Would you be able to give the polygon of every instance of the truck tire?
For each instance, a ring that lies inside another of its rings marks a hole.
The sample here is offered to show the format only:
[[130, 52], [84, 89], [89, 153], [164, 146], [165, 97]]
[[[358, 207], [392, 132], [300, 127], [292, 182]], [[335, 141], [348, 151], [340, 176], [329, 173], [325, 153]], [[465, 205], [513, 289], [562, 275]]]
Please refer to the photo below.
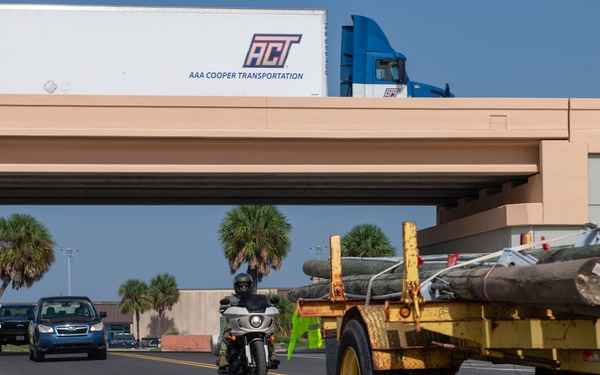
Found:
[[337, 373], [341, 375], [365, 375], [374, 374], [372, 363], [370, 346], [367, 340], [367, 336], [361, 323], [355, 320], [351, 320], [345, 327], [341, 336], [337, 359], [336, 363]]
[[250, 347], [251, 354], [253, 359], [255, 363], [255, 366], [253, 375], [266, 375], [268, 370], [267, 367], [267, 361], [265, 349], [263, 341], [256, 341], [251, 342]]
[[440, 375], [455, 374], [459, 369], [435, 369], [413, 370], [402, 370], [374, 371], [372, 364], [371, 348], [367, 338], [365, 329], [361, 323], [355, 320], [351, 320], [345, 327], [340, 340], [336, 369], [338, 374], [343, 375], [368, 375], [372, 374], [387, 375], [395, 374], [402, 375]]

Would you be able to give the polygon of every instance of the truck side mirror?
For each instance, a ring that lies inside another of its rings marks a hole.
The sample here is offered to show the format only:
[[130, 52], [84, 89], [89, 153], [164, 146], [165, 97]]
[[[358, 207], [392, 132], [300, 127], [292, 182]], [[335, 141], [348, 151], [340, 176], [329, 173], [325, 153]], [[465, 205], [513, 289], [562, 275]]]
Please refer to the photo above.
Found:
[[403, 59], [399, 59], [397, 60], [398, 66], [398, 73], [399, 75], [398, 80], [401, 82], [405, 82], [407, 81], [406, 76], [406, 70], [405, 65], [406, 61]]

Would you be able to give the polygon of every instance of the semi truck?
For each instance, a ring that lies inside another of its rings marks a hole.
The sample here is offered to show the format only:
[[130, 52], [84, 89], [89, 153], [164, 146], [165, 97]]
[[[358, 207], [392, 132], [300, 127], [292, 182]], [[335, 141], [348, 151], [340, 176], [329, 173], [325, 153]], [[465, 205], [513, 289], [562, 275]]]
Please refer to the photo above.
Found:
[[[319, 97], [328, 96], [327, 11], [322, 9], [250, 9], [42, 5], [0, 4], [0, 94], [218, 96], [278, 96]], [[354, 16], [354, 25], [345, 27], [341, 67], [343, 96], [384, 97], [452, 97], [449, 90], [411, 81], [405, 71], [405, 56], [392, 50], [383, 32], [375, 22], [365, 17]]]
[[[597, 225], [584, 226], [576, 243], [587, 245], [564, 249], [563, 254], [575, 259], [540, 265], [529, 262], [531, 255], [522, 252], [544, 243], [527, 243], [495, 253], [485, 254], [461, 263], [448, 262], [447, 266], [421, 282], [419, 268], [427, 264], [418, 254], [416, 223], [406, 221], [403, 225], [403, 257], [395, 267], [402, 267], [402, 272], [396, 274], [401, 286], [397, 293], [371, 294], [374, 279], [383, 275], [383, 271], [361, 283], [368, 284], [368, 292], [361, 297], [347, 291], [348, 286], [343, 277], [340, 236], [331, 236], [330, 243], [328, 293], [320, 297], [296, 298], [296, 307], [299, 318], [320, 318], [320, 329], [325, 347], [327, 374], [404, 374], [451, 375], [457, 373], [466, 360], [479, 360], [500, 364], [512, 364], [532, 367], [537, 375], [600, 374], [600, 311], [598, 307], [600, 294], [600, 230]], [[585, 269], [578, 269], [576, 277], [562, 281], [557, 275], [570, 269], [575, 264], [585, 264]], [[460, 298], [478, 284], [486, 290], [479, 298]], [[444, 275], [453, 272], [464, 272], [459, 285], [452, 285]], [[510, 290], [497, 287], [499, 280], [515, 287], [508, 299], [497, 296]], [[553, 251], [542, 255], [552, 261], [559, 253]], [[476, 279], [472, 267], [483, 267]], [[483, 265], [495, 257], [499, 257], [496, 263]], [[577, 295], [590, 302], [577, 302]], [[532, 298], [531, 290], [541, 293]], [[507, 278], [508, 271], [517, 276]], [[319, 289], [309, 285], [307, 290]], [[539, 289], [532, 289], [535, 282]]]

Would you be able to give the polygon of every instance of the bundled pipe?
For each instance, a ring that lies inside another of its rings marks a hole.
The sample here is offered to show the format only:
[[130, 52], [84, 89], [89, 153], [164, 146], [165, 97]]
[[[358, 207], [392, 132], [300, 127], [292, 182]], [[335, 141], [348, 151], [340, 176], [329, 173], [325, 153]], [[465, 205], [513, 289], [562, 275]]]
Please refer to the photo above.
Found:
[[587, 315], [600, 316], [600, 258], [589, 258], [555, 263], [539, 264], [527, 266], [491, 267], [487, 269], [456, 269], [450, 270], [439, 277], [441, 281], [452, 286], [452, 291], [456, 299], [463, 300], [503, 302], [543, 307], [568, 312], [583, 312]]
[[[444, 297], [468, 301], [484, 301], [528, 305], [583, 315], [600, 317], [600, 245], [575, 248], [571, 247], [547, 251], [527, 251], [539, 260], [535, 265], [499, 267], [491, 258], [489, 263], [471, 263], [468, 268], [455, 268], [439, 273], [445, 266], [439, 260], [427, 262], [419, 267], [419, 276], [422, 281], [436, 274], [434, 285], [444, 286]], [[344, 275], [360, 273], [343, 277], [345, 292], [354, 298], [365, 296], [369, 293], [375, 298], [382, 296], [399, 295], [402, 290], [402, 266], [373, 280], [370, 293], [367, 287], [373, 275], [361, 274], [360, 266]], [[295, 289], [290, 292], [290, 298], [293, 302], [299, 299], [324, 298], [329, 291], [329, 280], [325, 280]], [[318, 261], [311, 266], [317, 266], [324, 277], [327, 267], [323, 268], [327, 261]], [[390, 266], [388, 262], [376, 267]]]

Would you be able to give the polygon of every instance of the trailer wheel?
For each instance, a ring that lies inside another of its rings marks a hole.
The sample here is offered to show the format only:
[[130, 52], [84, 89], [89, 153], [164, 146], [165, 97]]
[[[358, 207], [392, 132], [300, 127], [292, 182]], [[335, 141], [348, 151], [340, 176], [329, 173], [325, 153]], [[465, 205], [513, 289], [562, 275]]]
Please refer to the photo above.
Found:
[[352, 320], [346, 326], [341, 337], [337, 360], [337, 373], [341, 375], [365, 375], [374, 374], [371, 361], [371, 350], [363, 327], [358, 321]]
[[367, 337], [365, 329], [359, 321], [352, 320], [345, 327], [340, 340], [336, 366], [338, 375], [368, 375], [372, 374], [377, 375], [448, 375], [455, 374], [459, 368], [443, 369], [405, 370], [373, 371], [371, 349]]

